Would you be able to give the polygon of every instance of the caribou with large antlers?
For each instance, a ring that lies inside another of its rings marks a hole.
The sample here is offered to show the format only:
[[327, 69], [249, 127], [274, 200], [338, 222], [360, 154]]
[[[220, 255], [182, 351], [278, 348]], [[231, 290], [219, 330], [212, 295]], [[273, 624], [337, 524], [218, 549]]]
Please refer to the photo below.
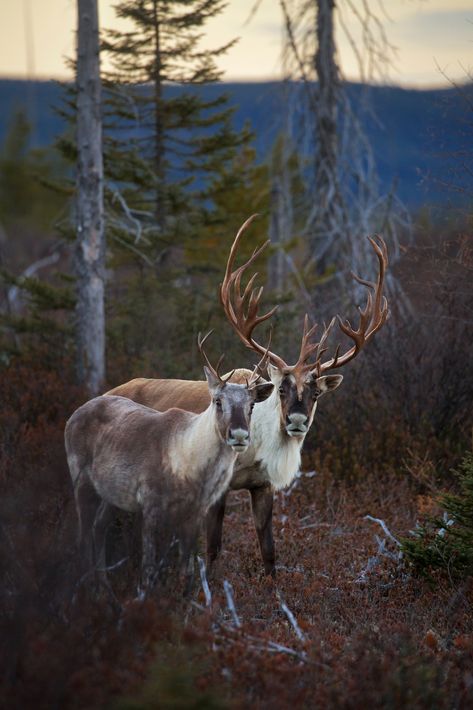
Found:
[[[335, 323], [335, 317], [324, 330], [318, 342], [312, 342], [317, 326], [310, 327], [308, 316], [305, 317], [299, 356], [295, 364], [291, 365], [255, 340], [254, 329], [273, 315], [275, 308], [262, 315], [257, 313], [264, 288], [254, 288], [257, 273], [253, 275], [242, 292], [241, 282], [244, 275], [269, 242], [256, 249], [248, 261], [234, 270], [234, 265], [241, 237], [256, 215], [252, 215], [242, 226], [236, 236], [230, 252], [223, 282], [220, 289], [220, 297], [226, 316], [239, 338], [249, 349], [269, 359], [268, 372], [275, 389], [269, 398], [255, 408], [251, 425], [251, 443], [246, 452], [238, 455], [230, 485], [231, 489], [249, 489], [251, 496], [253, 516], [266, 573], [275, 574], [275, 555], [272, 528], [273, 491], [289, 485], [299, 470], [303, 442], [314, 418], [318, 399], [321, 395], [338, 387], [343, 379], [342, 375], [329, 373], [353, 360], [386, 321], [388, 308], [383, 292], [386, 268], [388, 263], [386, 246], [381, 237], [369, 240], [377, 257], [379, 269], [376, 282], [372, 283], [353, 275], [356, 280], [368, 289], [366, 305], [359, 312], [358, 328], [338, 317], [339, 328], [353, 343], [344, 353], [339, 345], [332, 356], [324, 360], [328, 337]], [[111, 390], [108, 394], [119, 394], [157, 409], [176, 406], [195, 412], [202, 411], [208, 404], [205, 382], [178, 380], [157, 380], [138, 378]], [[207, 518], [207, 549], [209, 562], [215, 560], [221, 548], [222, 531], [226, 494], [212, 505]], [[250, 373], [245, 369], [237, 369], [231, 381], [243, 383]]]
[[199, 348], [204, 358], [208, 406], [199, 416], [175, 407], [162, 413], [120, 396], [102, 396], [91, 400], [76, 410], [67, 423], [65, 433], [66, 452], [74, 489], [81, 541], [88, 562], [92, 563], [95, 556], [104, 564], [106, 531], [114, 506], [129, 512], [142, 512], [143, 551], [142, 556], [142, 580], [145, 588], [149, 589], [155, 578], [158, 565], [165, 559], [174, 540], [178, 540], [185, 563], [196, 540], [198, 528], [208, 509], [227, 490], [237, 455], [246, 450], [250, 442], [249, 428], [253, 405], [266, 399], [273, 389], [273, 384], [259, 381], [259, 364], [244, 385], [229, 382], [212, 367], [203, 349], [205, 339], [199, 339]]

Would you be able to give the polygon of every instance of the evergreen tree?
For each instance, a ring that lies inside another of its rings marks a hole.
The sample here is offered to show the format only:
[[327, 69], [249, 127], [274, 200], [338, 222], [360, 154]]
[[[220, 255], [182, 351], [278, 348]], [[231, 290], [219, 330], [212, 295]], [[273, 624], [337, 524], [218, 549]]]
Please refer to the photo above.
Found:
[[[109, 285], [108, 309], [110, 368], [119, 363], [129, 371], [154, 376], [179, 376], [191, 366], [197, 375], [202, 371], [195, 348], [197, 331], [219, 321], [217, 287], [226, 253], [238, 227], [252, 211], [265, 211], [265, 170], [255, 166], [255, 154], [249, 146], [251, 135], [247, 127], [239, 132], [232, 128], [233, 107], [216, 83], [221, 76], [215, 62], [233, 43], [209, 51], [199, 48], [205, 23], [226, 7], [222, 0], [120, 0], [115, 7], [119, 18], [130, 22], [131, 31], [108, 31], [102, 45], [111, 58], [112, 71], [105, 75], [105, 165], [108, 244], [113, 247], [110, 265], [120, 273]], [[267, 226], [262, 218], [257, 231]]]
[[[110, 223], [121, 242], [146, 252], [153, 261], [158, 261], [165, 247], [177, 243], [202, 220], [212, 201], [211, 182], [215, 173], [232, 160], [238, 147], [245, 145], [249, 139], [249, 131], [235, 132], [231, 126], [232, 110], [225, 95], [209, 90], [208, 85], [221, 78], [215, 60], [232, 46], [233, 42], [213, 50], [202, 50], [199, 45], [205, 23], [223, 10], [226, 4], [219, 0], [120, 0], [116, 6], [117, 17], [132, 22], [131, 31], [109, 30], [106, 35], [103, 47], [111, 58], [113, 69], [104, 79], [107, 88], [106, 119], [105, 174], [112, 189], [109, 195], [114, 201], [112, 206], [116, 219]], [[133, 219], [140, 222], [139, 233], [133, 228]]]
[[435, 517], [429, 517], [420, 528], [415, 531], [414, 536], [403, 540], [403, 549], [407, 560], [422, 574], [429, 577], [434, 570], [442, 570], [446, 572], [452, 577], [462, 578], [473, 574], [473, 452], [469, 452], [464, 458], [457, 473], [460, 490], [460, 494], [446, 494], [440, 498], [439, 504], [445, 511], [443, 518]]
[[51, 192], [47, 186], [50, 181], [59, 180], [59, 176], [64, 177], [65, 165], [48, 148], [36, 149], [30, 148], [31, 127], [24, 109], [20, 108], [12, 114], [4, 142], [0, 149], [0, 223], [6, 231], [15, 233], [20, 225], [28, 225], [38, 231], [47, 232], [54, 220], [64, 205], [64, 196], [57, 191]]
[[50, 185], [64, 181], [67, 167], [51, 149], [30, 149], [30, 126], [24, 110], [20, 109], [13, 114], [5, 142], [0, 148], [0, 361], [6, 361], [21, 348], [40, 347], [43, 353], [49, 348], [59, 356], [68, 348], [70, 331], [63, 315], [75, 306], [69, 280], [60, 273], [50, 274], [47, 282], [43, 278], [45, 270], [55, 270], [63, 255], [62, 246], [53, 235], [54, 224], [65, 208], [65, 191], [50, 190]]

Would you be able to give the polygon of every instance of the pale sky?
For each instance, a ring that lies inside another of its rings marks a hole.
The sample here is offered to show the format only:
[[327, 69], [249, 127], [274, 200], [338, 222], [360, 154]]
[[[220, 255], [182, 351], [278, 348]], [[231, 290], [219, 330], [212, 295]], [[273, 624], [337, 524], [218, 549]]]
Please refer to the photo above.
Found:
[[[374, 10], [383, 20], [389, 41], [397, 48], [397, 55], [388, 77], [389, 83], [420, 87], [445, 85], [447, 81], [442, 72], [451, 80], [465, 80], [473, 71], [473, 0], [384, 0], [385, 16], [379, 10], [382, 0], [367, 0]], [[0, 0], [0, 76], [22, 78], [64, 78], [70, 76], [64, 62], [65, 56], [72, 56], [74, 51], [74, 31], [76, 20], [76, 0]], [[225, 80], [281, 79], [282, 32], [282, 18], [278, 0], [262, 0], [257, 12], [250, 22], [246, 22], [256, 0], [229, 0], [228, 6], [219, 17], [209, 22], [206, 28], [206, 47], [218, 46], [236, 37], [240, 38], [239, 42], [227, 55], [219, 60], [219, 65], [225, 72]], [[356, 63], [348, 42], [339, 28], [337, 32], [340, 64], [346, 78], [354, 80], [359, 78]], [[101, 27], [117, 27], [112, 0], [99, 0]], [[362, 46], [353, 17], [346, 11], [346, 21], [358, 46]], [[337, 6], [347, 8], [345, 0], [338, 0]], [[355, 7], [361, 6], [361, 0], [351, 0]]]

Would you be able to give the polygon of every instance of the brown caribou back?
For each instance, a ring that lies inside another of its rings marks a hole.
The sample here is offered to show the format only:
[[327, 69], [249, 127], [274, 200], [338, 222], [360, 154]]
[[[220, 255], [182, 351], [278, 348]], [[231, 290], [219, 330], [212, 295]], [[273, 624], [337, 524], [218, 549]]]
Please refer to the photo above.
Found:
[[[113, 395], [126, 397], [136, 402], [160, 411], [165, 411], [170, 408], [175, 407], [199, 414], [207, 408], [210, 402], [210, 396], [207, 381], [192, 381], [172, 379], [158, 379], [136, 378], [105, 392], [106, 395]], [[230, 379], [233, 383], [243, 384], [252, 374], [250, 370], [242, 368], [236, 370]]]

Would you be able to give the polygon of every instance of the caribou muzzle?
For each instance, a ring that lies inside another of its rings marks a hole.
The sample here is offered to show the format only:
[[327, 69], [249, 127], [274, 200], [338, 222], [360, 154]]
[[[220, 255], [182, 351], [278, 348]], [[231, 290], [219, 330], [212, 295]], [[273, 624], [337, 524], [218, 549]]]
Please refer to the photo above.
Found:
[[293, 413], [288, 415], [286, 419], [286, 431], [289, 436], [296, 437], [300, 437], [305, 435], [308, 430], [309, 418], [306, 414], [300, 413]]
[[245, 429], [239, 428], [234, 429], [230, 429], [228, 433], [227, 444], [233, 448], [233, 450], [240, 452], [244, 451], [248, 448], [250, 441], [249, 431]]

